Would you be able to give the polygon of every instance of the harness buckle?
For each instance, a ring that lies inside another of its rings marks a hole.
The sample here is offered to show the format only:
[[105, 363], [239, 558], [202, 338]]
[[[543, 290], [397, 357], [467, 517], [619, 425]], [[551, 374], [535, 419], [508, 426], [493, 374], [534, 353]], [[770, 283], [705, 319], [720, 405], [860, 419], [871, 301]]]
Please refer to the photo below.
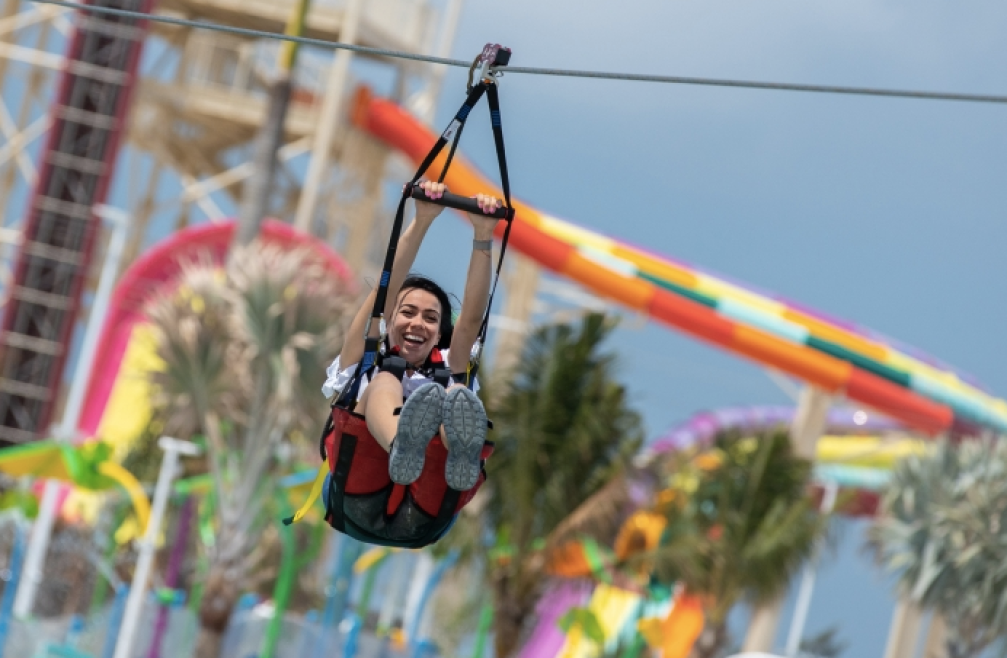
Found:
[[395, 354], [384, 356], [379, 371], [392, 373], [400, 382], [409, 366], [405, 359]]
[[472, 364], [477, 364], [480, 362], [483, 349], [483, 343], [481, 339], [477, 339], [474, 343], [470, 351], [469, 360]]
[[446, 389], [451, 385], [452, 379], [451, 371], [447, 368], [435, 368], [433, 371], [433, 376], [432, 378], [435, 383]]

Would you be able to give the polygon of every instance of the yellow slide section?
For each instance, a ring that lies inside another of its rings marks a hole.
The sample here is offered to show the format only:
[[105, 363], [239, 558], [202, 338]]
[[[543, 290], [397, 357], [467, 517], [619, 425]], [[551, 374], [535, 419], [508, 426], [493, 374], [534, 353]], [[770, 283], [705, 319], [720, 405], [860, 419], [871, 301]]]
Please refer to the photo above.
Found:
[[824, 436], [819, 439], [817, 446], [817, 461], [821, 463], [870, 468], [889, 469], [900, 459], [913, 455], [924, 455], [928, 449], [928, 444], [921, 440], [905, 438], [895, 439], [885, 439], [874, 436]]
[[162, 369], [163, 363], [157, 355], [156, 337], [153, 327], [144, 323], [137, 323], [133, 329], [97, 433], [107, 443], [113, 446], [115, 458], [121, 460], [132, 442], [143, 433], [150, 421], [152, 388], [148, 378], [150, 373]]

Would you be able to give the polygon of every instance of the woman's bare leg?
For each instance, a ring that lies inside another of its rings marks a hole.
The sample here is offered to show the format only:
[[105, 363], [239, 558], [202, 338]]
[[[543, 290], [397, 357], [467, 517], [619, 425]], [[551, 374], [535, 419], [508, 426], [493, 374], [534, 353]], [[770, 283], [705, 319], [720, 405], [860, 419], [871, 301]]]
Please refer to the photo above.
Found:
[[365, 417], [367, 426], [372, 435], [386, 451], [390, 451], [390, 446], [397, 432], [399, 416], [394, 415], [394, 410], [402, 406], [403, 402], [403, 388], [400, 380], [390, 373], [386, 372], [378, 372], [369, 383], [357, 405], [356, 412]]

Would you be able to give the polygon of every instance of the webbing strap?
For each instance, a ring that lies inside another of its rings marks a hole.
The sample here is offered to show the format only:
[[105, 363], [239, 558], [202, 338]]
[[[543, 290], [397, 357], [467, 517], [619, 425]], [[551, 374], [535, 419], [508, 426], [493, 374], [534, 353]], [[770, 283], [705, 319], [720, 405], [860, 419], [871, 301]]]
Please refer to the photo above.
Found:
[[[515, 212], [511, 202], [509, 176], [507, 167], [497, 84], [489, 82], [486, 93], [490, 115], [505, 207], [508, 211], [492, 285], [486, 308], [476, 340], [480, 345], [485, 342], [492, 306], [500, 276]], [[473, 388], [475, 377], [478, 371], [478, 363], [473, 363], [466, 371], [463, 383], [468, 388]]]
[[456, 130], [449, 150], [440, 174], [438, 178], [438, 183], [442, 183], [446, 175], [456, 153], [465, 124], [462, 122]]
[[319, 450], [322, 461], [326, 461], [327, 457], [325, 446], [325, 440], [327, 436], [334, 428], [334, 422], [331, 410], [326, 419], [319, 441]]
[[[491, 84], [487, 90], [487, 99], [491, 118], [491, 122], [505, 206], [508, 210], [508, 217], [501, 241], [501, 246], [492, 286], [477, 340], [481, 342], [485, 341], [493, 301], [499, 279], [513, 221], [514, 211], [511, 203], [509, 177], [507, 166], [501, 116], [499, 104], [498, 90], [495, 84]], [[472, 372], [469, 379], [476, 373]], [[471, 387], [470, 382], [465, 383]]]
[[435, 523], [436, 527], [441, 528], [446, 527], [455, 514], [460, 497], [460, 492], [448, 486], [443, 497], [437, 514]]

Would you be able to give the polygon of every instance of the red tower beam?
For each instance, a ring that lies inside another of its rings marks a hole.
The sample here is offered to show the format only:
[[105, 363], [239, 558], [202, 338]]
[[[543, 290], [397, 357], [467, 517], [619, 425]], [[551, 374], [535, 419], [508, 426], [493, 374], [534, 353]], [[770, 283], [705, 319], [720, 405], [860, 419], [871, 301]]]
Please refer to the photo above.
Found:
[[[77, 16], [55, 102], [50, 111], [52, 122], [41, 158], [37, 183], [30, 202], [0, 334], [0, 446], [32, 440], [47, 429], [51, 422], [83, 289], [100, 225], [93, 208], [105, 200], [127, 118], [146, 29], [146, 20], [81, 11]], [[149, 13], [154, 0], [89, 0], [87, 4]]]

